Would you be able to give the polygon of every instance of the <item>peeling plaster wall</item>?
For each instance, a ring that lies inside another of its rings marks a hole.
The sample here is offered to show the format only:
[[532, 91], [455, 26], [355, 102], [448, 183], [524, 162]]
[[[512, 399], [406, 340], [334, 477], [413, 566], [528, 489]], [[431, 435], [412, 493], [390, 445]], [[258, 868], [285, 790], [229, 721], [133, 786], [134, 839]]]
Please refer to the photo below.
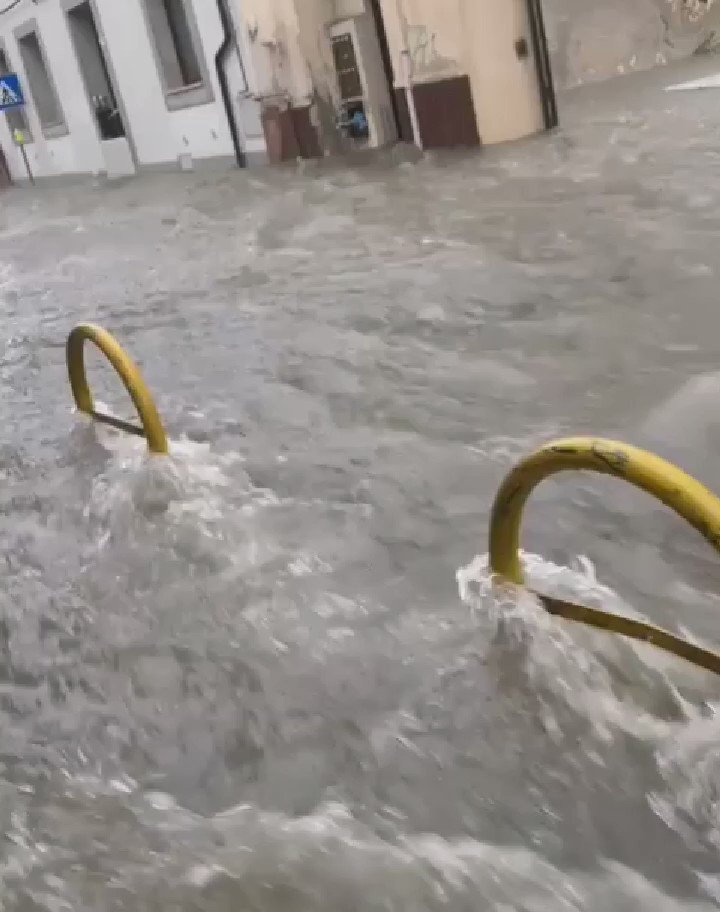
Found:
[[257, 76], [253, 94], [267, 102], [288, 103], [297, 107], [313, 105], [313, 113], [322, 129], [321, 134], [323, 139], [332, 141], [335, 133], [335, 116], [337, 105], [337, 82], [327, 27], [332, 22], [363, 11], [362, 0], [244, 0], [243, 7], [247, 24], [254, 71]]
[[664, 64], [714, 46], [720, 39], [720, 2], [716, 0], [544, 0], [543, 4], [556, 86], [562, 89]]
[[[310, 75], [310, 88], [304, 102], [313, 104], [316, 121], [320, 128], [320, 135], [328, 150], [336, 150], [339, 139], [335, 125], [338, 100], [338, 87], [328, 29], [328, 25], [338, 17], [338, 13], [342, 14], [333, 0], [296, 0], [299, 11], [298, 19], [300, 26], [298, 37], [300, 52]], [[345, 3], [349, 13], [352, 14], [351, 4]]]
[[300, 25], [294, 0], [275, 0], [271, 3], [266, 0], [245, 0], [244, 10], [257, 85], [253, 87], [255, 95], [262, 98], [281, 97], [299, 104], [312, 94], [312, 82], [309, 69], [300, 47]]
[[465, 61], [465, 38], [462, 20], [462, 0], [448, 0], [442, 5], [433, 0], [389, 0], [382, 5], [395, 73], [402, 74], [404, 69], [399, 50], [406, 47], [409, 53], [413, 81], [417, 83], [452, 77], [466, 72]]

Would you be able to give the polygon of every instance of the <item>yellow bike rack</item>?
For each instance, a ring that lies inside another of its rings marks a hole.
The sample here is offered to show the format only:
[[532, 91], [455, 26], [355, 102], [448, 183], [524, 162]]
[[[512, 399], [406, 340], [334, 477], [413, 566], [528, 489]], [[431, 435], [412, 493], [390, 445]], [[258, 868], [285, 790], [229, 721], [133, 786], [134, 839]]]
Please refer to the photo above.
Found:
[[[520, 557], [520, 534], [523, 509], [534, 488], [547, 477], [566, 471], [588, 470], [622, 479], [654, 496], [692, 525], [716, 551], [720, 552], [720, 499], [695, 479], [671, 463], [647, 451], [613, 440], [578, 437], [550, 442], [522, 461], [508, 474], [497, 493], [491, 513], [489, 535], [490, 569], [502, 581], [523, 586], [524, 578]], [[720, 675], [720, 654], [689, 643], [670, 632], [647, 623], [558, 599], [535, 592], [536, 596], [551, 614], [649, 643]]]
[[[168, 454], [168, 444], [166, 432], [154, 401], [136, 365], [113, 336], [101, 327], [91, 324], [80, 324], [73, 329], [67, 338], [66, 355], [69, 378], [74, 400], [79, 411], [89, 415], [96, 421], [145, 438], [150, 452], [154, 454]], [[120, 377], [134, 404], [141, 422], [141, 427], [95, 410], [93, 396], [87, 380], [84, 356], [84, 344], [86, 340], [92, 341], [106, 357]]]
[[[566, 471], [588, 470], [622, 479], [654, 496], [692, 525], [716, 551], [720, 552], [720, 499], [695, 479], [671, 463], [647, 451], [613, 440], [578, 437], [550, 442], [522, 461], [507, 475], [498, 491], [491, 511], [489, 535], [490, 568], [499, 581], [523, 586], [524, 578], [520, 557], [520, 535], [523, 510], [532, 491], [545, 478]], [[99, 422], [145, 438], [152, 454], [168, 454], [168, 441], [158, 410], [138, 368], [113, 336], [102, 328], [91, 324], [80, 324], [68, 335], [66, 351], [69, 379], [77, 408]], [[720, 675], [720, 654], [688, 642], [668, 631], [647, 623], [534, 592], [549, 613], [651, 644]], [[84, 342], [89, 339], [102, 351], [123, 381], [141, 420], [142, 428], [95, 410], [93, 397], [87, 381], [84, 359]]]

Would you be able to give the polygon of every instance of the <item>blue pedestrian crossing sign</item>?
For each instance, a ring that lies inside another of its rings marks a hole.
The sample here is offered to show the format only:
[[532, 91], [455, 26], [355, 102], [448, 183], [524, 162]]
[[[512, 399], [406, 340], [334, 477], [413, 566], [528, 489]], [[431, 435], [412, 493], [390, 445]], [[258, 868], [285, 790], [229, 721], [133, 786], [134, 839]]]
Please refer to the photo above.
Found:
[[7, 74], [0, 77], [0, 110], [5, 110], [23, 106], [25, 103], [18, 76], [15, 74]]

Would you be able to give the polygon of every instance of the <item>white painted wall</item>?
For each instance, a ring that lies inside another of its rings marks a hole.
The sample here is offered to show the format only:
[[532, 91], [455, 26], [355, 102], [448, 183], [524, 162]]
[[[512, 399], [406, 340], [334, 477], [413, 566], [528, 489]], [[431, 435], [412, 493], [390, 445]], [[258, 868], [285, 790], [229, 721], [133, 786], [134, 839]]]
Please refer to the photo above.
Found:
[[[26, 147], [29, 160], [34, 173], [39, 177], [78, 173], [96, 173], [102, 169], [103, 161], [97, 132], [62, 11], [57, 0], [36, 5], [28, 1], [0, 18], [0, 37], [4, 43], [10, 63], [19, 75], [24, 91], [28, 95], [27, 80], [13, 30], [33, 17], [37, 21], [47, 60], [59, 95], [65, 121], [69, 131], [68, 135], [54, 139], [45, 139], [32, 101], [27, 105], [27, 114], [34, 141]], [[0, 143], [7, 157], [13, 179], [24, 179], [26, 174], [20, 151], [13, 142], [4, 115], [0, 115]]]
[[[195, 161], [234, 158], [234, 148], [215, 68], [215, 56], [223, 40], [222, 25], [215, 0], [192, 0], [213, 97], [212, 102], [172, 111], [167, 108], [140, 0], [96, 0], [101, 34], [105, 36], [107, 54], [115, 75], [117, 95], [124, 105], [128, 135], [133, 144], [139, 166], [177, 166], [179, 156], [190, 154]], [[0, 18], [0, 39], [4, 43], [11, 66], [15, 68], [27, 93], [27, 83], [13, 30], [33, 17], [37, 21], [48, 64], [61, 99], [68, 135], [54, 139], [44, 139], [31, 98], [26, 111], [35, 141], [26, 147], [34, 173], [39, 177], [78, 173], [96, 174], [104, 169], [105, 161], [94, 118], [78, 66], [66, 19], [59, 0], [45, 0], [37, 5], [28, 0]], [[5, 151], [13, 178], [24, 180], [25, 170], [20, 151], [13, 142], [4, 116], [0, 114], [0, 143]], [[254, 135], [251, 151], [262, 152], [265, 142]], [[238, 71], [232, 81], [235, 96], [242, 95]]]
[[241, 142], [249, 162], [267, 162], [267, 150], [261, 116], [261, 106], [256, 97], [258, 83], [249, 31], [245, 16], [245, 7], [244, 0], [231, 0], [229, 6], [235, 32], [237, 47], [242, 58], [242, 66], [236, 49], [228, 60], [228, 78], [235, 109], [236, 120], [241, 137]]
[[177, 162], [179, 155], [189, 153], [198, 160], [218, 156], [234, 156], [234, 150], [215, 70], [214, 59], [223, 39], [222, 26], [214, 0], [194, 0], [194, 7], [214, 98], [210, 103], [168, 112], [158, 73], [152, 46], [140, 0], [97, 0], [101, 23], [117, 79], [119, 94], [123, 99], [139, 165], [157, 165]]

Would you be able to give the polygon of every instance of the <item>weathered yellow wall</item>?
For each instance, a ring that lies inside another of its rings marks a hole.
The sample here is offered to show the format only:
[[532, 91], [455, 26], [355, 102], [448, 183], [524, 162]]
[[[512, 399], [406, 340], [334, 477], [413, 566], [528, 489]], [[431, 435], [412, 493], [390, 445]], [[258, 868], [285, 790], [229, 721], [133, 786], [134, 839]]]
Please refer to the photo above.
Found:
[[483, 144], [515, 139], [539, 131], [543, 125], [535, 65], [532, 55], [525, 61], [518, 60], [514, 46], [516, 39], [525, 36], [531, 45], [525, 0], [382, 0], [382, 7], [398, 86], [406, 84], [402, 59], [403, 50], [407, 51], [413, 82], [418, 83], [465, 74], [470, 78], [479, 131]]
[[393, 63], [396, 85], [406, 85], [406, 68], [402, 61], [401, 52], [406, 49], [414, 82], [432, 81], [462, 74], [467, 71], [464, 65], [465, 51], [460, 14], [460, 0], [384, 0], [380, 1]]
[[[526, 4], [525, 0], [461, 0], [462, 32], [465, 37], [465, 57], [470, 78], [478, 122], [478, 127], [482, 142], [488, 144], [512, 140], [538, 132], [543, 128], [542, 110]], [[515, 41], [522, 37], [526, 38], [530, 52], [528, 58], [520, 59], [515, 51]]]
[[[295, 104], [312, 95], [312, 81], [310, 71], [300, 45], [300, 27], [295, 0], [243, 0], [243, 11], [249, 34], [255, 71], [258, 75], [259, 84], [255, 89], [259, 95], [285, 95]], [[323, 0], [302, 0], [303, 4], [313, 4]]]
[[336, 6], [333, 0], [295, 0], [298, 11], [300, 27], [299, 39], [300, 51], [310, 71], [315, 92], [322, 99], [330, 100], [337, 91], [337, 85], [331, 48], [327, 28], [328, 24], [333, 21], [336, 13]]
[[[517, 38], [525, 37], [531, 45], [525, 0], [380, 0], [398, 87], [406, 84], [408, 68], [415, 84], [464, 75], [470, 78], [479, 131], [483, 144], [515, 139], [542, 129], [542, 115], [533, 56], [519, 61], [514, 45]], [[260, 94], [284, 93], [295, 106], [314, 102], [324, 126], [330, 129], [337, 102], [337, 87], [328, 29], [331, 23], [360, 12], [364, 7], [363, 0], [243, 0], [245, 19], [251, 31], [255, 70], [262, 75]]]
[[259, 89], [259, 94], [271, 94], [273, 86], [277, 86], [294, 105], [308, 104], [317, 94], [330, 100], [337, 89], [331, 49], [328, 37], [327, 26], [337, 19], [363, 10], [362, 0], [243, 0], [244, 15], [251, 37], [254, 58], [263, 62], [259, 69], [267, 75]]

